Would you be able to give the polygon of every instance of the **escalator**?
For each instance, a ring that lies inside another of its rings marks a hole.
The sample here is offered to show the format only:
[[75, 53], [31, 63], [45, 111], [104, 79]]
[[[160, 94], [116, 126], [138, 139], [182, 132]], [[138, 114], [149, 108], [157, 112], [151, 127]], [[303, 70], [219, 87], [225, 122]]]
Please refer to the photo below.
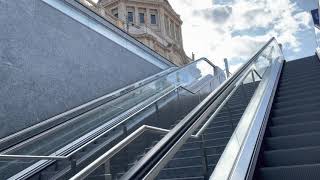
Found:
[[[71, 178], [72, 180], [85, 179], [119, 179], [123, 180], [132, 179], [193, 179], [224, 179], [223, 176], [230, 176], [229, 172], [235, 169], [234, 165], [237, 161], [237, 156], [242, 154], [241, 146], [246, 144], [246, 136], [254, 134], [250, 132], [250, 126], [258, 121], [255, 119], [258, 112], [266, 108], [264, 101], [269, 101], [273, 91], [272, 90], [282, 66], [283, 62], [283, 58], [281, 50], [276, 40], [272, 38], [246, 63], [233, 75], [205, 98], [185, 116], [181, 119], [177, 119], [171, 127], [167, 129], [160, 128], [157, 126], [152, 127], [148, 126], [142, 126], [122, 140], [111, 149], [107, 151]], [[148, 138], [152, 138], [152, 145], [148, 147], [144, 147], [139, 145], [129, 149], [130, 144], [138, 139], [139, 144]], [[127, 162], [127, 152], [137, 151], [130, 155], [131, 160]], [[148, 136], [144, 137], [144, 132], [148, 132]], [[160, 135], [153, 139], [151, 135]], [[118, 155], [122, 157], [118, 159], [113, 157]], [[118, 168], [123, 165], [126, 168]], [[216, 172], [223, 173], [218, 175]]]
[[[243, 85], [243, 89], [238, 89], [235, 93], [217, 115], [212, 122], [203, 133], [202, 138], [194, 139], [189, 139], [176, 154], [160, 173], [157, 179], [187, 179], [198, 180], [205, 179], [214, 168], [225, 148], [246, 107], [248, 104], [247, 98], [251, 98], [259, 82], [254, 83], [250, 83]], [[205, 154], [207, 158], [203, 158], [202, 154]]]
[[[0, 145], [1, 149], [0, 158], [0, 175], [1, 179], [11, 178], [12, 179], [24, 179], [28, 178], [35, 179], [60, 179], [68, 178], [100, 155], [137, 128], [142, 124], [148, 124], [165, 128], [169, 128], [175, 120], [180, 119], [200, 102], [212, 91], [220, 84], [224, 81], [224, 74], [219, 68], [214, 66], [206, 59], [201, 59], [181, 68], [170, 69], [127, 87], [116, 92], [93, 101], [43, 122], [7, 137], [0, 139]], [[170, 119], [165, 123], [160, 121], [169, 113], [171, 113]], [[177, 103], [185, 103], [185, 108], [181, 110], [177, 109]], [[149, 145], [149, 142], [144, 143]]]
[[320, 175], [320, 158], [319, 154], [320, 150], [320, 123], [319, 119], [320, 111], [320, 92], [319, 88], [320, 82], [320, 64], [317, 56], [305, 58], [285, 63], [271, 111], [265, 134], [263, 140], [255, 173], [254, 179], [268, 180], [287, 179], [293, 180], [298, 179], [319, 179]]
[[[73, 141], [77, 146], [69, 151], [58, 154], [52, 154], [25, 156], [5, 154], [1, 153], [0, 158], [8, 160], [1, 162], [3, 168], [7, 166], [10, 158], [10, 165], [22, 160], [32, 160], [32, 166], [26, 163], [24, 170], [13, 176], [7, 176], [13, 179], [63, 179], [70, 178], [71, 180], [88, 179], [96, 180], [103, 179], [138, 180], [136, 179], [189, 180], [215, 179], [222, 180], [258, 179], [319, 179], [319, 161], [317, 155], [319, 151], [319, 126], [318, 119], [320, 103], [319, 85], [320, 65], [318, 57], [314, 56], [290, 62], [285, 62], [281, 48], [273, 37], [250, 59], [244, 64], [227, 80], [221, 82], [221, 76], [208, 61], [201, 59], [190, 65], [165, 75], [132, 91], [140, 93], [141, 97], [148, 97], [132, 107], [128, 113], [115, 116], [108, 121], [112, 122], [108, 128], [93, 136], [85, 141]], [[147, 87], [155, 90], [150, 95], [139, 89]], [[5, 168], [3, 172], [14, 174], [12, 168]], [[92, 120], [87, 118], [81, 126]], [[208, 66], [213, 70], [208, 73]], [[129, 103], [132, 97], [128, 96]]]

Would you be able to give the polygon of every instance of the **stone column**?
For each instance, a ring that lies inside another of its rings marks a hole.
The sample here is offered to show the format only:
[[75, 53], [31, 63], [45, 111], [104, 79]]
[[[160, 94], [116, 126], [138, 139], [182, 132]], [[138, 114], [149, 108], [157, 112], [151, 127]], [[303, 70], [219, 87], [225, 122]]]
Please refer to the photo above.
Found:
[[162, 35], [165, 36], [166, 31], [165, 26], [165, 15], [164, 10], [165, 9], [161, 8], [159, 10], [159, 27]]
[[134, 9], [135, 13], [134, 23], [135, 25], [139, 25], [140, 23], [139, 12], [137, 7], [135, 5]]
[[147, 27], [150, 27], [150, 19], [149, 21], [150, 16], [150, 12], [149, 8], [146, 8], [146, 20], [145, 25], [146, 23]]
[[127, 12], [126, 7], [124, 2], [120, 1], [119, 4], [118, 9], [118, 13], [119, 19], [124, 20], [122, 21], [127, 22], [126, 15], [127, 17]]

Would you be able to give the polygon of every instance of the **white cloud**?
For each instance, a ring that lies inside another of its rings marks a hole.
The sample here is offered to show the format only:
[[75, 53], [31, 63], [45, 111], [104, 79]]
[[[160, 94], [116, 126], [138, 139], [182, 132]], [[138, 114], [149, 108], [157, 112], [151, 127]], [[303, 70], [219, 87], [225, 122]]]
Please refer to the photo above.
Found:
[[197, 59], [203, 56], [210, 58], [218, 66], [223, 66], [223, 58], [231, 59], [232, 69], [236, 69], [239, 65], [254, 54], [267, 40], [273, 36], [277, 38], [278, 42], [291, 49], [296, 52], [300, 51], [301, 42], [297, 38], [296, 34], [309, 28], [311, 19], [309, 13], [303, 11], [294, 3], [289, 0], [235, 0], [222, 4], [215, 3], [210, 0], [203, 0], [199, 1], [191, 0], [170, 0], [171, 4], [181, 17], [184, 22], [183, 27], [183, 34], [185, 50], [189, 55], [195, 51]]

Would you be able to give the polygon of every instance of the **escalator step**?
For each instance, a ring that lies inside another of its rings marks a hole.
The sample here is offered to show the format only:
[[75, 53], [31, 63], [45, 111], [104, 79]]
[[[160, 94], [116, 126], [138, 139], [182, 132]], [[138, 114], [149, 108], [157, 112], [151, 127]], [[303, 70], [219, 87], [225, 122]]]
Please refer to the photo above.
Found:
[[192, 177], [196, 177], [203, 176], [204, 174], [204, 169], [202, 165], [198, 165], [196, 166], [190, 166], [180, 167], [168, 168], [164, 168], [160, 173], [158, 177], [160, 179], [162, 179], [167, 178], [165, 179], [172, 178], [179, 178]]
[[316, 84], [316, 82], [319, 82], [319, 78], [320, 76], [314, 76], [310, 75], [308, 76], [296, 78], [295, 80], [281, 80], [279, 84], [282, 86], [289, 86], [299, 84], [303, 84], [301, 85], [308, 83], [312, 83]]
[[295, 135], [305, 133], [320, 132], [320, 121], [315, 121], [317, 122], [306, 122], [294, 124], [285, 125], [275, 126], [271, 126], [269, 129], [272, 137], [273, 136], [280, 136]]
[[291, 124], [302, 123], [307, 122], [316, 121], [320, 120], [320, 112], [316, 111], [318, 112], [314, 112], [306, 114], [305, 113], [299, 114], [293, 114], [282, 116], [276, 117], [272, 117], [271, 120], [273, 125], [282, 125]]
[[320, 164], [320, 155], [319, 157], [320, 151], [320, 146], [313, 146], [315, 147], [310, 147], [291, 149], [281, 150], [269, 151], [265, 151], [264, 154], [264, 166], [269, 166], [267, 167], [274, 166], [282, 166], [293, 165], [314, 164]]
[[[304, 104], [308, 104], [316, 102], [320, 102], [320, 96], [313, 96], [311, 97], [306, 97], [302, 99], [290, 99], [286, 101], [275, 102], [273, 105], [273, 108], [279, 109], [284, 108], [291, 107], [289, 106], [300, 104], [300, 105]], [[320, 87], [319, 88], [320, 90]]]
[[313, 165], [302, 165], [290, 166], [272, 167], [260, 168], [259, 172], [260, 172], [259, 180], [319, 180], [320, 178], [320, 164], [315, 164]]
[[274, 137], [270, 137], [266, 138], [266, 145], [268, 150], [286, 149], [303, 147], [308, 146], [320, 146], [320, 140], [319, 142], [320, 137], [320, 133], [308, 133], [304, 134], [294, 135], [286, 136]]
[[280, 116], [290, 114], [295, 114], [311, 112], [318, 111], [320, 108], [320, 102], [315, 102], [311, 104], [303, 104], [293, 105], [289, 107], [283, 108], [273, 108], [272, 115], [273, 117], [278, 116]]
[[[203, 142], [205, 147], [210, 147], [216, 145], [221, 145], [225, 144], [229, 141], [230, 137], [221, 137], [223, 138], [208, 139]], [[202, 142], [198, 140], [199, 141], [188, 142], [184, 144], [182, 148], [185, 149], [190, 149], [200, 147]]]
[[302, 91], [301, 92], [294, 94], [289, 94], [275, 97], [276, 101], [276, 102], [285, 101], [289, 101], [293, 99], [302, 99], [306, 97], [313, 97], [318, 96], [320, 95], [319, 93], [319, 89], [312, 89], [314, 90]]
[[202, 176], [198, 176], [200, 177], [191, 177], [177, 178], [162, 179], [158, 179], [161, 180], [204, 180], [206, 179]]

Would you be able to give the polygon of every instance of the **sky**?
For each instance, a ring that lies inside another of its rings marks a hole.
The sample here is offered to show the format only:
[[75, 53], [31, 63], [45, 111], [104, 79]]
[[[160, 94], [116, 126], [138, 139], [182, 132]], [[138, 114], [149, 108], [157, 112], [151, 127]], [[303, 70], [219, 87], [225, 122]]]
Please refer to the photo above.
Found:
[[279, 43], [283, 44], [283, 50], [286, 60], [292, 60], [307, 56], [314, 55], [316, 46], [313, 22], [309, 10], [317, 8], [317, 0], [169, 0], [170, 4], [181, 17], [183, 21], [182, 29], [184, 49], [189, 57], [194, 52], [197, 59], [203, 57], [210, 59], [213, 63], [224, 68], [223, 58], [227, 58], [229, 62], [231, 71], [235, 71], [239, 66], [245, 62], [257, 52], [271, 37], [275, 37]]

